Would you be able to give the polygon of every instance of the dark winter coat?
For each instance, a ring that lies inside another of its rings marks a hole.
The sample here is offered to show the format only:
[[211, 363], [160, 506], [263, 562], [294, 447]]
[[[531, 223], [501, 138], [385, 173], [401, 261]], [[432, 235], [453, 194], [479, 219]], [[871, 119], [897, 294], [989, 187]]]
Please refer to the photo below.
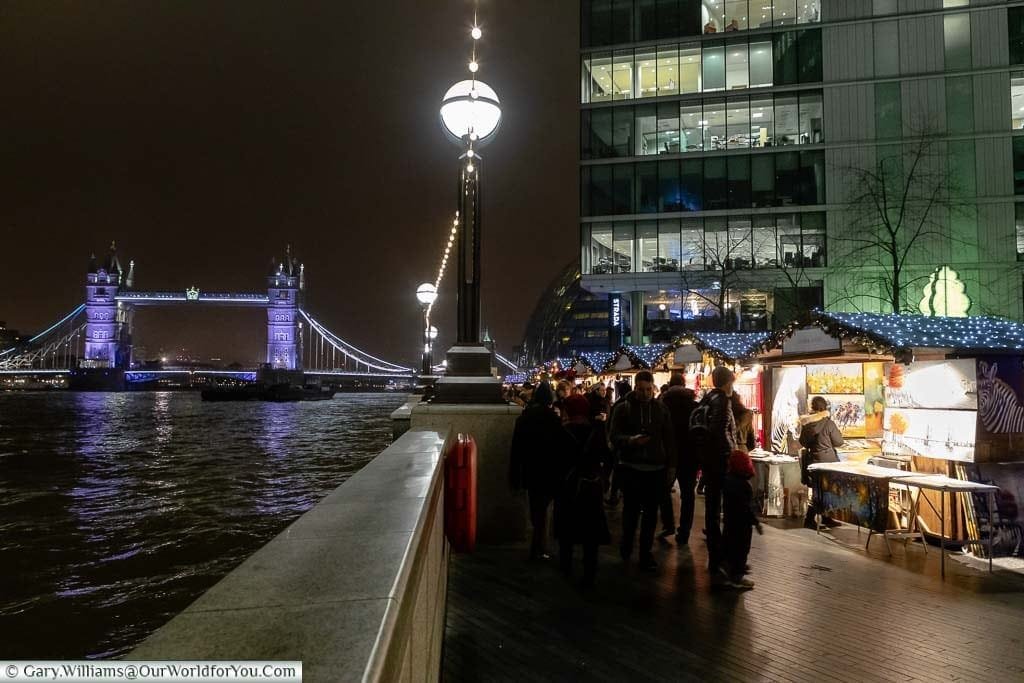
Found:
[[810, 464], [819, 463], [839, 462], [836, 447], [843, 446], [844, 440], [840, 431], [836, 425], [831, 419], [827, 411], [823, 411], [800, 417], [801, 427], [799, 441], [801, 445], [809, 451], [809, 460]]
[[530, 403], [516, 421], [512, 438], [510, 458], [510, 483], [515, 490], [523, 488], [554, 494], [568, 469], [568, 454], [570, 439], [562, 424], [560, 417], [548, 406], [537, 403]]
[[691, 465], [695, 467], [699, 464], [699, 455], [693, 451], [689, 438], [689, 425], [692, 412], [698, 405], [693, 390], [680, 386], [672, 386], [662, 395], [660, 399], [669, 411], [674, 433], [678, 466]]
[[[677, 468], [677, 455], [674, 432], [669, 411], [661, 402], [654, 400], [642, 402], [637, 399], [634, 392], [630, 392], [613, 410], [610, 429], [610, 440], [618, 455], [620, 466], [649, 471], [665, 468]], [[651, 439], [644, 445], [629, 445], [630, 437], [641, 434], [647, 434]]]
[[749, 477], [730, 472], [725, 475], [723, 486], [723, 536], [726, 557], [735, 579], [741, 577], [743, 568], [750, 550], [752, 537], [752, 528], [758, 524], [753, 504], [753, 489]]
[[569, 468], [556, 499], [555, 535], [561, 540], [567, 540], [573, 543], [585, 543], [606, 544], [611, 542], [603, 505], [602, 454], [608, 452], [604, 446], [605, 439], [603, 425], [599, 423], [592, 426], [588, 424], [571, 423], [564, 428], [570, 437], [569, 446]]
[[709, 420], [709, 441], [706, 452], [702, 460], [702, 465], [705, 475], [716, 478], [724, 477], [727, 462], [730, 455], [737, 448], [735, 420], [731, 400], [724, 392], [714, 388], [704, 399], [710, 403]]

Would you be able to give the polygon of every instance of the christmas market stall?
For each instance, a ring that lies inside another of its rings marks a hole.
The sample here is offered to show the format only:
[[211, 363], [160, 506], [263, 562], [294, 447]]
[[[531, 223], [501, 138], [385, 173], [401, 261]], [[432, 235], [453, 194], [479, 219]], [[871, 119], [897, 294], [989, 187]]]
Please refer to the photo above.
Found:
[[[1024, 492], [1024, 325], [1001, 318], [817, 312], [806, 325], [791, 325], [774, 348], [761, 356], [765, 369], [765, 394], [769, 416], [768, 444], [772, 453], [798, 456], [800, 426], [813, 418], [809, 403], [817, 396], [823, 397], [846, 442], [839, 450], [841, 465], [816, 467], [816, 491], [827, 509], [880, 533], [885, 532], [902, 537], [924, 534], [961, 545], [993, 540], [995, 555], [1021, 554], [1024, 523], [1015, 503]], [[922, 475], [959, 481], [933, 486], [920, 485]], [[991, 487], [998, 487], [997, 504], [992, 514], [987, 512]]]

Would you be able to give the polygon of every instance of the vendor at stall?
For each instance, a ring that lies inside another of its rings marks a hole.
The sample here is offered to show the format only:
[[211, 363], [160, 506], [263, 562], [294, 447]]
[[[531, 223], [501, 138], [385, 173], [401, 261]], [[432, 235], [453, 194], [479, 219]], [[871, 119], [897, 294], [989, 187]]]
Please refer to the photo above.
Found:
[[[831, 418], [827, 400], [821, 396], [815, 396], [811, 401], [811, 413], [801, 417], [799, 441], [804, 450], [801, 456], [802, 477], [805, 484], [811, 484], [807, 468], [810, 464], [834, 462], [839, 462], [839, 457], [835, 449], [843, 445], [844, 439], [839, 429]], [[814, 499], [808, 507], [804, 524], [806, 528], [817, 529], [815, 515], [820, 513], [822, 523], [832, 528], [841, 524], [830, 517], [819, 506], [820, 501]]]

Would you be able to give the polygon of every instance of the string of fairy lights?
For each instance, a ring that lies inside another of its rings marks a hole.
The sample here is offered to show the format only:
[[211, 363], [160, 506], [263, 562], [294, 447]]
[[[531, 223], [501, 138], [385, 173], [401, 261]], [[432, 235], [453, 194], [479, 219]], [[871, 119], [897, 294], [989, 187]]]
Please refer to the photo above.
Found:
[[[471, 87], [470, 95], [475, 99], [478, 95], [476, 84], [477, 74], [480, 67], [477, 56], [477, 46], [483, 35], [479, 22], [479, 1], [475, 0], [473, 10], [473, 19], [470, 31], [471, 45], [471, 51], [468, 69], [470, 73]], [[459, 233], [460, 219], [459, 213], [456, 211], [447, 239], [438, 268], [434, 283], [435, 291], [439, 291], [446, 271], [448, 261]], [[468, 160], [466, 171], [471, 174], [476, 171], [472, 160], [477, 157], [473, 146], [479, 137], [471, 129], [466, 142], [466, 150], [465, 155]], [[434, 303], [432, 301], [427, 307], [425, 318], [428, 330], [430, 329], [430, 317]]]

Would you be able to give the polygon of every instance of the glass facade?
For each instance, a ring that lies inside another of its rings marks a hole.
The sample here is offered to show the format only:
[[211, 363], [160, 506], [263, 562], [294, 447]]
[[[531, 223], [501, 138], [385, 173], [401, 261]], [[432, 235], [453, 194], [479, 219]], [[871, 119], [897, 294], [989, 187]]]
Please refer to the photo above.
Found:
[[820, 20], [819, 0], [776, 0], [769, 2], [762, 0], [581, 0], [581, 42], [584, 47], [602, 46], [689, 36], [725, 33], [781, 26], [816, 23]]
[[632, 48], [585, 54], [581, 64], [581, 103], [598, 104], [618, 101], [785, 85], [822, 82], [821, 34], [819, 29], [807, 29], [760, 36]]
[[581, 170], [581, 215], [585, 217], [613, 215], [690, 212], [797, 205], [802, 206], [825, 204], [825, 159], [823, 150], [796, 152], [779, 152], [723, 157], [710, 157], [585, 166]]
[[597, 275], [638, 272], [722, 271], [781, 268], [822, 268], [827, 265], [825, 213], [819, 212], [797, 214], [757, 215], [589, 223], [583, 226], [583, 273]]
[[581, 159], [596, 159], [738, 149], [777, 147], [804, 144], [817, 144], [825, 141], [822, 91], [806, 91], [686, 101], [587, 109], [581, 112]]

